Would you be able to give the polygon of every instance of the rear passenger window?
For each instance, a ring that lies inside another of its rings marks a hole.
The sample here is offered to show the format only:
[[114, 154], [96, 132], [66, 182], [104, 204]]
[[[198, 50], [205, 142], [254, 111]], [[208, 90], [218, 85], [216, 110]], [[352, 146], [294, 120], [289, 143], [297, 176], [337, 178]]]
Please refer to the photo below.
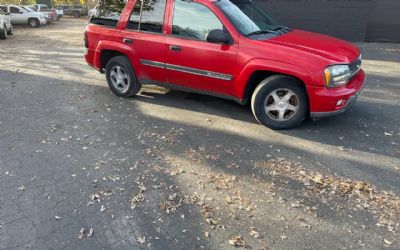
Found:
[[162, 33], [162, 30], [164, 21], [164, 17], [166, 5], [166, 0], [144, 0], [142, 3], [142, 0], [137, 0], [134, 9], [131, 14], [130, 20], [128, 24], [128, 29], [144, 31], [158, 33]]
[[101, 0], [96, 7], [90, 20], [90, 23], [107, 26], [114, 27], [116, 27], [122, 13], [122, 12], [126, 5], [126, 0]]

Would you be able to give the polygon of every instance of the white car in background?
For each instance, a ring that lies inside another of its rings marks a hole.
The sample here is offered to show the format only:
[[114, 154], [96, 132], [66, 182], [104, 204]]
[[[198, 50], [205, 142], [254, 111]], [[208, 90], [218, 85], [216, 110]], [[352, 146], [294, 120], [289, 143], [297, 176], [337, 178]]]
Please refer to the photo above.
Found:
[[7, 39], [8, 35], [13, 35], [14, 31], [13, 32], [13, 27], [12, 25], [8, 14], [4, 12], [0, 9], [0, 39]]
[[50, 24], [52, 22], [52, 18], [49, 15], [49, 13], [41, 12], [36, 11], [34, 10], [29, 6], [18, 6], [24, 9], [29, 12], [37, 13], [41, 15], [43, 15], [46, 20], [46, 24]]
[[0, 9], [1, 9], [6, 13], [10, 13], [9, 18], [10, 16], [11, 23], [14, 25], [28, 25], [33, 28], [37, 28], [41, 26], [41, 25], [45, 25], [47, 21], [46, 20], [43, 14], [38, 13], [34, 12], [29, 12], [19, 6], [15, 5], [0, 5]]

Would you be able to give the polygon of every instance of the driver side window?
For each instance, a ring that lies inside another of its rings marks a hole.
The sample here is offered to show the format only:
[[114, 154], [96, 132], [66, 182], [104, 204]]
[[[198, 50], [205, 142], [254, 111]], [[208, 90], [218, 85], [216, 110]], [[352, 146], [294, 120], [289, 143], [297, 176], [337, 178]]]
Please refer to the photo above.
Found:
[[16, 14], [20, 14], [20, 10], [18, 8], [14, 7], [10, 7], [10, 13]]
[[176, 36], [196, 40], [206, 41], [206, 37], [209, 32], [214, 29], [223, 29], [223, 25], [213, 12], [208, 8], [202, 4], [189, 1], [175, 0], [173, 19], [172, 34]]

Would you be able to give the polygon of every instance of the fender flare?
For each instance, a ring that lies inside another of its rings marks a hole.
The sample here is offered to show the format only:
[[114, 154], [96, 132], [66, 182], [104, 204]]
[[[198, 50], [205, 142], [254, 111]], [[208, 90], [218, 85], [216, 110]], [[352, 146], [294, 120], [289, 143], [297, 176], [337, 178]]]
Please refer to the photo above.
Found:
[[312, 74], [306, 69], [298, 65], [291, 64], [287, 62], [272, 60], [256, 58], [247, 62], [238, 76], [235, 86], [234, 93], [239, 93], [239, 98], [245, 102], [247, 97], [246, 94], [246, 90], [248, 86], [250, 78], [254, 72], [261, 71], [273, 72], [277, 74], [287, 75], [298, 79], [305, 84], [313, 82], [316, 79], [312, 79]]
[[104, 40], [100, 40], [98, 44], [95, 51], [94, 58], [94, 67], [99, 70], [102, 70], [105, 66], [106, 65], [101, 65], [101, 55], [104, 50], [120, 52], [119, 53], [126, 55], [131, 62], [134, 62], [134, 58], [136, 58], [136, 54], [134, 50], [130, 47], [127, 45], [117, 42]]

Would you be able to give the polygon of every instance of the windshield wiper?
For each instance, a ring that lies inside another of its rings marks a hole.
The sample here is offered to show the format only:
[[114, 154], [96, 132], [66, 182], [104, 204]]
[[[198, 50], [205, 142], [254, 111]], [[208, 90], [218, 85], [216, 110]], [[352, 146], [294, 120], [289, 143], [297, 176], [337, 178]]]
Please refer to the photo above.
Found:
[[264, 34], [269, 33], [279, 34], [279, 33], [273, 30], [260, 30], [252, 32], [251, 32], [245, 35], [247, 37], [254, 35]]

